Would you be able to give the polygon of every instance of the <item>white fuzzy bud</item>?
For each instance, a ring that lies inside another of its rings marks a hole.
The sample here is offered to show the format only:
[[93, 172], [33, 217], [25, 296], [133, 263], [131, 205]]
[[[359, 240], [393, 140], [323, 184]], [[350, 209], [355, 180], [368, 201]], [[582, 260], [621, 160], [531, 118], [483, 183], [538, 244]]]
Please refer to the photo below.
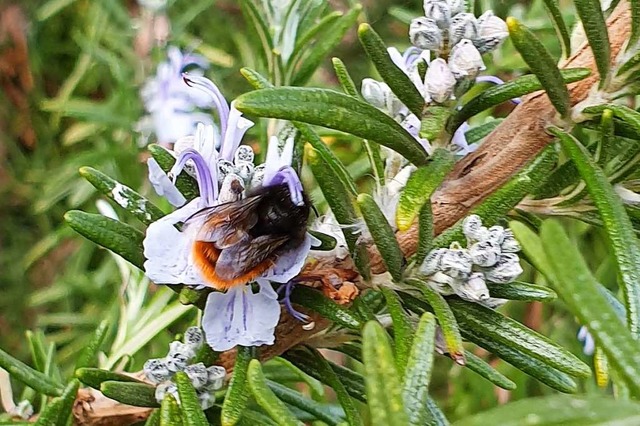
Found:
[[169, 371], [173, 372], [182, 371], [187, 365], [189, 360], [195, 357], [195, 352], [191, 346], [178, 341], [173, 341], [170, 345], [169, 353], [165, 359]]
[[234, 170], [237, 175], [245, 182], [249, 183], [254, 172], [255, 167], [253, 163], [247, 162], [237, 162]]
[[430, 98], [436, 102], [441, 103], [445, 102], [451, 98], [456, 82], [455, 78], [447, 64], [442, 58], [437, 58], [431, 62], [425, 76], [425, 84], [427, 92]]
[[425, 14], [426, 17], [434, 20], [438, 27], [442, 29], [445, 29], [449, 27], [451, 20], [451, 8], [446, 0], [425, 0], [423, 5]]
[[20, 401], [15, 407], [12, 411], [11, 415], [12, 414], [21, 418], [24, 420], [28, 420], [34, 413], [34, 409], [30, 401], [25, 399]]
[[208, 382], [208, 371], [204, 364], [201, 362], [199, 363], [190, 365], [185, 368], [184, 371], [192, 382], [194, 388], [197, 390], [204, 388]]
[[155, 392], [155, 397], [158, 402], [161, 403], [167, 393], [173, 395], [177, 402], [180, 402], [176, 384], [170, 381], [165, 382], [160, 384], [156, 387]]
[[486, 69], [480, 53], [469, 39], [463, 39], [455, 45], [450, 53], [449, 62], [449, 66], [455, 78], [459, 80], [467, 78], [474, 80], [481, 70]]
[[244, 181], [241, 177], [234, 173], [229, 173], [225, 178], [220, 188], [219, 196], [218, 197], [218, 201], [220, 204], [238, 201], [242, 198], [242, 194], [244, 190]]
[[520, 251], [521, 247], [519, 243], [516, 239], [513, 233], [510, 229], [506, 229], [504, 233], [504, 238], [501, 244], [501, 251], [504, 253], [516, 253]]
[[467, 238], [469, 240], [475, 241], [479, 241], [479, 234], [482, 227], [482, 222], [481, 218], [477, 215], [473, 214], [468, 216], [463, 220], [462, 225], [462, 229], [464, 234]]
[[206, 410], [214, 405], [215, 401], [215, 396], [208, 392], [202, 392], [202, 393], [197, 394], [200, 405], [203, 410]]
[[454, 287], [454, 290], [458, 296], [465, 300], [476, 302], [489, 299], [490, 295], [482, 272], [477, 272], [470, 275], [468, 280], [460, 282], [460, 285]]
[[487, 236], [486, 235], [485, 240], [494, 242], [498, 244], [499, 246], [504, 241], [505, 235], [505, 231], [503, 227], [501, 226], [496, 225], [489, 228]]
[[220, 158], [217, 162], [218, 174], [218, 184], [222, 184], [222, 183], [227, 175], [231, 173], [234, 173], [235, 167], [233, 163], [227, 160], [221, 159]]
[[429, 286], [439, 293], [443, 295], [448, 295], [455, 294], [453, 288], [458, 284], [458, 280], [442, 272], [437, 272], [426, 279]]
[[234, 162], [236, 165], [243, 162], [248, 163], [253, 163], [254, 159], [254, 154], [253, 150], [250, 146], [246, 145], [240, 145], [234, 154]]
[[472, 13], [459, 13], [452, 18], [449, 32], [450, 34], [450, 41], [451, 45], [455, 45], [463, 39], [474, 40], [477, 36], [477, 26], [476, 19]]
[[473, 40], [475, 45], [481, 54], [495, 49], [509, 34], [506, 23], [500, 18], [494, 15], [492, 11], [487, 11], [477, 19], [478, 29], [478, 37]]
[[501, 252], [500, 245], [492, 241], [480, 241], [469, 247], [469, 253], [474, 264], [483, 267], [490, 267], [495, 265], [499, 260]]
[[251, 179], [250, 188], [256, 188], [261, 186], [264, 179], [265, 171], [265, 166], [264, 164], [260, 164], [254, 168], [253, 174]]
[[442, 30], [437, 26], [436, 22], [432, 19], [424, 17], [420, 17], [412, 20], [409, 31], [409, 37], [412, 44], [417, 47], [424, 50], [432, 50], [436, 51], [440, 50], [442, 42]]
[[150, 359], [145, 362], [143, 367], [143, 371], [148, 380], [153, 383], [156, 384], [166, 381], [170, 378], [172, 373], [170, 372], [167, 364], [164, 359]]
[[226, 370], [220, 366], [211, 366], [207, 368], [208, 377], [206, 387], [209, 390], [216, 390], [222, 388], [226, 374]]
[[508, 283], [514, 281], [523, 271], [523, 270], [520, 264], [518, 255], [514, 253], [505, 253], [500, 256], [500, 258], [495, 266], [485, 271], [485, 277], [487, 281], [497, 283]]
[[185, 344], [191, 346], [194, 351], [199, 350], [202, 346], [204, 342], [204, 336], [202, 330], [198, 327], [192, 326], [194, 327], [190, 327], [185, 331], [183, 340]]
[[386, 109], [386, 100], [389, 93], [390, 89], [386, 83], [380, 82], [370, 78], [366, 78], [362, 80], [361, 93], [363, 97], [367, 102], [376, 107], [380, 109]]
[[440, 270], [440, 262], [444, 253], [448, 250], [444, 248], [438, 248], [428, 253], [419, 269], [420, 273], [427, 275], [432, 275]]
[[440, 261], [440, 270], [447, 275], [453, 278], [463, 280], [468, 278], [471, 272], [473, 263], [471, 257], [467, 249], [453, 250], [450, 249], [444, 252]]

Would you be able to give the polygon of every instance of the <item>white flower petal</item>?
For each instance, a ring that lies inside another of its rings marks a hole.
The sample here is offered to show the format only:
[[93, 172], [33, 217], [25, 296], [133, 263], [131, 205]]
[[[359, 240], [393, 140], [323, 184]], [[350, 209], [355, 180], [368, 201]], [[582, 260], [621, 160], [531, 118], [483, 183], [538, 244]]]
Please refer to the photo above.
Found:
[[237, 286], [230, 289], [225, 293], [213, 292], [208, 296], [202, 320], [202, 324], [208, 345], [215, 351], [226, 351], [238, 345], [249, 346], [272, 345], [275, 339], [274, 332], [280, 316], [280, 306], [277, 300], [277, 296], [269, 284], [262, 284], [258, 293], [253, 293], [250, 286]]
[[157, 284], [178, 284], [197, 285], [205, 282], [191, 259], [191, 249], [196, 234], [188, 231], [180, 232], [174, 225], [185, 220], [200, 209], [200, 199], [196, 198], [183, 207], [149, 225], [145, 238], [143, 242], [145, 260], [144, 267], [146, 276]]
[[163, 196], [174, 206], [179, 207], [186, 203], [186, 199], [180, 192], [167, 175], [161, 168], [155, 159], [151, 158], [147, 161], [149, 172], [149, 179], [155, 190], [158, 195]]
[[233, 160], [233, 156], [239, 145], [241, 140], [248, 129], [254, 125], [253, 122], [243, 117], [241, 112], [234, 107], [235, 100], [231, 105], [226, 129], [220, 150], [220, 157], [227, 160], [231, 161]]
[[304, 265], [311, 246], [311, 236], [307, 233], [302, 243], [298, 247], [287, 252], [279, 256], [273, 267], [268, 270], [261, 278], [280, 283], [286, 283], [298, 275]]

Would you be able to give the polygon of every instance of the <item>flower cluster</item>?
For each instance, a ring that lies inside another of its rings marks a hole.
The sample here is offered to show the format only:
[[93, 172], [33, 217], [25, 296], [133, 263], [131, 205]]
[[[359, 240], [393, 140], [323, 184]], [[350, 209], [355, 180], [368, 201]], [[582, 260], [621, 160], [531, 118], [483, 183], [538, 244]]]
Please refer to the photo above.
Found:
[[514, 281], [523, 271], [520, 265], [518, 254], [520, 247], [511, 230], [498, 226], [487, 228], [483, 226], [480, 217], [476, 215], [471, 215], [463, 221], [463, 231], [467, 241], [467, 247], [463, 248], [459, 243], [455, 242], [448, 248], [438, 248], [429, 253], [419, 268], [419, 272], [426, 277], [430, 286], [443, 295], [450, 295], [455, 294], [466, 300], [479, 303], [493, 308], [503, 303], [501, 299], [491, 298], [487, 286], [487, 282], [502, 284]]
[[186, 68], [193, 67], [190, 72], [196, 75], [201, 75], [203, 70], [208, 68], [209, 64], [204, 57], [194, 54], [183, 54], [177, 47], [171, 46], [167, 52], [167, 61], [160, 64], [157, 69], [156, 75], [147, 81], [140, 92], [147, 114], [138, 124], [139, 130], [144, 134], [155, 133], [158, 143], [166, 146], [180, 138], [194, 133], [197, 123], [214, 124], [210, 114], [199, 111], [200, 108], [209, 108], [211, 101], [210, 97], [202, 91], [184, 84], [182, 74]]
[[[265, 164], [253, 166], [253, 150], [239, 144], [252, 122], [242, 117], [233, 104], [229, 105], [213, 82], [203, 77], [185, 75], [185, 82], [202, 90], [213, 103], [220, 119], [218, 128], [199, 124], [195, 136], [181, 139], [175, 144], [173, 153], [177, 158], [173, 168], [166, 174], [153, 158], [148, 161], [150, 180], [157, 192], [179, 208], [150, 225], [144, 241], [145, 274], [157, 284], [179, 284], [216, 289], [208, 295], [203, 315], [202, 324], [207, 342], [215, 351], [226, 351], [238, 345], [256, 346], [273, 344], [275, 328], [280, 317], [280, 304], [271, 282], [286, 284], [300, 272], [311, 246], [312, 238], [308, 233], [298, 242], [282, 245], [282, 238], [275, 242], [263, 236], [253, 237], [248, 233], [258, 219], [256, 215], [249, 214], [251, 206], [255, 211], [256, 203], [247, 198], [253, 191], [285, 184], [290, 200], [280, 200], [293, 208], [304, 205], [303, 188], [297, 175], [291, 166], [294, 138], [288, 138], [280, 151], [278, 138], [270, 138]], [[199, 196], [188, 202], [175, 185], [175, 179], [183, 170], [193, 175], [199, 186]], [[263, 257], [266, 249], [275, 255], [258, 265], [262, 268], [256, 275], [241, 273], [250, 260], [247, 252]], [[231, 224], [230, 215], [247, 215], [247, 228], [239, 228]], [[210, 228], [206, 226], [211, 219], [221, 222]], [[224, 207], [224, 213], [216, 220], [215, 213]], [[252, 205], [234, 205], [246, 201]]]
[[199, 327], [191, 327], [186, 330], [183, 342], [175, 341], [170, 344], [170, 348], [166, 357], [157, 359], [149, 359], [144, 365], [143, 370], [146, 377], [153, 384], [157, 385], [155, 395], [157, 401], [161, 402], [167, 393], [172, 394], [178, 402], [180, 401], [176, 385], [172, 380], [173, 376], [180, 371], [186, 373], [195, 389], [202, 408], [207, 409], [215, 403], [213, 392], [223, 387], [226, 370], [219, 366], [213, 366], [207, 367], [201, 362], [194, 364], [188, 363], [193, 359], [204, 344], [204, 337]]

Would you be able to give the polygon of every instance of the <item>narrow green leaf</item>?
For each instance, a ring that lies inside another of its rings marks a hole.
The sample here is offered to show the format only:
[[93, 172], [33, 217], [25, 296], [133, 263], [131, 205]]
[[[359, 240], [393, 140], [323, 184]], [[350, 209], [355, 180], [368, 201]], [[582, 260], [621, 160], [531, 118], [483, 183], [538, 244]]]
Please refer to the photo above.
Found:
[[365, 139], [373, 140], [396, 151], [416, 165], [421, 165], [426, 163], [428, 156], [420, 144], [392, 118], [376, 108], [352, 97], [332, 90], [291, 87], [281, 87], [253, 91], [242, 95], [236, 99], [236, 107], [242, 112], [263, 117], [277, 118], [304, 122], [343, 131]]
[[302, 306], [310, 309], [318, 313], [324, 317], [342, 326], [350, 329], [359, 330], [362, 326], [360, 320], [349, 310], [339, 305], [316, 290], [303, 285], [300, 285], [295, 287], [291, 295], [291, 301]]
[[425, 408], [428, 410], [433, 420], [432, 426], [448, 426], [450, 424], [444, 414], [433, 399], [429, 397], [427, 400], [427, 404]]
[[314, 26], [309, 29], [296, 40], [295, 46], [288, 62], [288, 66], [290, 67], [289, 73], [294, 72], [295, 66], [303, 55], [309, 50], [311, 44], [316, 36], [325, 32], [340, 18], [345, 15], [339, 11], [334, 11], [322, 17]]
[[342, 60], [336, 57], [332, 57], [332, 62], [336, 76], [342, 88], [345, 93], [354, 97], [359, 97], [360, 95], [353, 80], [350, 75], [345, 65]]
[[363, 145], [366, 151], [367, 155], [376, 184], [381, 187], [385, 184], [384, 159], [383, 161], [380, 145], [374, 142], [366, 140], [363, 140]]
[[447, 349], [450, 356], [455, 362], [461, 365], [465, 365], [464, 348], [462, 343], [462, 339], [456, 318], [449, 305], [442, 295], [430, 288], [428, 284], [423, 281], [414, 279], [408, 281], [421, 291], [429, 304], [433, 309], [435, 313], [442, 331]]
[[592, 374], [590, 368], [574, 355], [545, 337], [512, 319], [505, 316], [495, 311], [480, 305], [456, 299], [449, 299], [448, 301], [455, 316], [462, 329], [481, 335], [486, 336], [498, 343], [509, 346], [568, 374], [581, 377], [588, 377]]
[[429, 202], [430, 198], [433, 193], [441, 184], [448, 172], [452, 169], [455, 162], [453, 156], [449, 151], [442, 149], [437, 149], [432, 156], [432, 161], [426, 166], [419, 168], [413, 172], [400, 195], [396, 215], [396, 224], [399, 230], [403, 231], [408, 229], [414, 222], [418, 216], [421, 209], [425, 203]]
[[403, 104], [407, 106], [412, 113], [419, 117], [422, 116], [425, 100], [408, 76], [393, 61], [389, 55], [386, 44], [368, 23], [362, 23], [358, 30], [358, 34], [360, 41], [369, 57], [380, 75], [384, 81]]
[[320, 246], [314, 246], [313, 249], [320, 251], [329, 251], [334, 249], [337, 244], [337, 240], [333, 236], [316, 231], [312, 230], [306, 231], [311, 235], [319, 240], [321, 244]]
[[555, 292], [547, 287], [533, 284], [516, 281], [504, 284], [487, 283], [487, 286], [491, 297], [513, 300], [524, 301], [540, 301], [547, 302], [552, 301], [558, 297]]
[[396, 293], [392, 290], [388, 288], [382, 287], [381, 290], [387, 302], [387, 307], [393, 322], [393, 328], [396, 366], [400, 376], [404, 376], [407, 364], [413, 341], [413, 329], [408, 316], [401, 304]]
[[384, 214], [371, 196], [367, 194], [361, 194], [357, 196], [357, 201], [368, 229], [388, 271], [396, 282], [401, 281], [403, 274], [405, 263], [405, 259], [398, 242], [395, 237], [395, 233], [388, 222]]
[[159, 405], [155, 397], [155, 387], [145, 383], [140, 383], [116, 381], [106, 381], [101, 383], [100, 390], [104, 395], [108, 397], [124, 404], [142, 407], [158, 407]]
[[352, 256], [360, 274], [367, 280], [370, 276], [369, 259], [366, 252], [366, 248], [358, 241], [359, 234], [356, 225], [359, 221], [354, 205], [355, 201], [345, 184], [326, 161], [324, 157], [314, 148], [310, 145], [306, 145], [306, 154], [307, 162], [322, 192], [338, 222], [342, 225], [353, 225], [352, 227], [346, 226], [342, 226], [342, 231]]
[[504, 119], [494, 119], [478, 126], [472, 128], [466, 132], [465, 131], [465, 136], [469, 145], [478, 142], [490, 134]]
[[200, 405], [196, 391], [186, 373], [180, 371], [175, 374], [174, 379], [177, 386], [180, 399], [180, 406], [183, 422], [185, 426], [208, 426], [209, 423]]
[[393, 354], [389, 342], [387, 334], [379, 323], [370, 320], [363, 329], [363, 356], [367, 397], [371, 418], [375, 420], [378, 424], [392, 426], [404, 426], [408, 424], [408, 418], [403, 406], [402, 391], [399, 375], [396, 369]]
[[570, 34], [561, 13], [559, 4], [557, 0], [543, 0], [546, 9], [552, 21], [559, 39], [562, 45], [563, 54], [567, 59], [570, 55], [571, 51]]
[[506, 404], [490, 410], [479, 413], [456, 422], [453, 426], [484, 426], [489, 425], [512, 426], [520, 426], [524, 424], [533, 425], [632, 425], [640, 423], [640, 404], [630, 401], [618, 400], [605, 396], [576, 396], [555, 395], [543, 397], [528, 398]]
[[610, 66], [611, 52], [606, 22], [602, 10], [600, 0], [575, 0], [574, 4], [583, 26], [585, 34], [592, 50], [600, 77], [600, 87], [603, 87], [607, 80]]
[[249, 393], [247, 381], [247, 371], [250, 360], [254, 357], [254, 349], [249, 347], [239, 346], [237, 352], [234, 368], [234, 370], [222, 408], [221, 419], [222, 426], [234, 426], [240, 419], [248, 404]]
[[605, 353], [610, 363], [625, 381], [633, 395], [640, 396], [640, 342], [634, 339], [633, 334], [623, 327], [618, 315], [598, 288], [598, 284], [575, 245], [569, 238], [560, 224], [556, 221], [548, 220], [543, 223], [541, 230], [542, 244], [554, 275], [552, 281], [555, 285], [556, 290], [573, 313], [577, 316], [581, 323], [585, 324]]
[[160, 410], [158, 409], [153, 409], [151, 413], [147, 419], [145, 423], [145, 426], [160, 426]]
[[465, 366], [497, 386], [507, 390], [516, 390], [516, 384], [508, 378], [503, 375], [492, 367], [482, 359], [469, 351], [465, 351], [465, 357], [466, 361]]
[[268, 24], [263, 18], [263, 13], [262, 15], [252, 0], [240, 0], [240, 4], [245, 20], [249, 23], [260, 41], [261, 49], [258, 49], [266, 65], [270, 75], [277, 84], [282, 83], [283, 74], [281, 58], [275, 53], [273, 40], [270, 33]]
[[166, 393], [162, 401], [160, 412], [160, 426], [183, 426], [182, 418], [179, 406], [174, 396], [170, 393]]
[[37, 330], [35, 333], [27, 329], [26, 336], [28, 341], [32, 356], [33, 362], [37, 371], [43, 372], [45, 368], [46, 361], [47, 355], [45, 350], [44, 337], [42, 330]]
[[143, 269], [144, 259], [142, 243], [144, 239], [144, 234], [131, 226], [122, 222], [104, 216], [99, 214], [93, 214], [75, 210], [67, 212], [64, 216], [66, 223], [77, 232], [95, 243], [119, 255], [132, 264], [140, 269]]
[[553, 59], [548, 51], [529, 29], [513, 17], [509, 17], [506, 21], [509, 31], [511, 40], [531, 70], [538, 78], [545, 90], [551, 102], [556, 109], [563, 117], [568, 115], [571, 107], [569, 93], [554, 59]]
[[165, 215], [161, 210], [135, 191], [111, 178], [103, 173], [90, 167], [82, 167], [79, 171], [80, 175], [93, 185], [99, 191], [106, 196], [111, 199], [142, 222], [147, 225], [159, 219]]
[[106, 337], [109, 325], [107, 320], [102, 320], [99, 324], [87, 345], [82, 350], [77, 359], [75, 367], [76, 369], [84, 367], [88, 367], [94, 365], [103, 342]]
[[323, 422], [331, 426], [336, 426], [344, 420], [328, 410], [328, 406], [319, 403], [306, 397], [300, 393], [278, 383], [267, 379], [267, 385], [280, 400], [313, 416], [318, 420]]
[[453, 113], [451, 108], [438, 105], [430, 105], [426, 107], [422, 117], [419, 135], [423, 138], [429, 141], [433, 141], [442, 138], [445, 131], [447, 122], [449, 121]]
[[613, 189], [604, 173], [593, 161], [588, 155], [582, 145], [571, 136], [558, 130], [552, 130], [560, 140], [563, 149], [576, 165], [580, 174], [585, 182], [591, 199], [597, 208], [602, 219], [619, 273], [619, 279], [624, 295], [627, 312], [627, 321], [629, 329], [634, 336], [640, 335], [640, 246], [636, 237], [630, 220], [619, 197]]
[[432, 424], [433, 420], [429, 411], [425, 409], [429, 397], [428, 390], [433, 362], [433, 356], [435, 348], [435, 333], [437, 325], [433, 315], [429, 313], [424, 313], [420, 319], [406, 365], [406, 369], [404, 375], [402, 394], [405, 410], [408, 416], [408, 424], [412, 426], [420, 426]]
[[640, 135], [640, 112], [634, 110], [623, 105], [606, 104], [596, 106], [588, 107], [583, 110], [583, 113], [588, 114], [600, 114], [606, 109], [611, 110], [615, 117], [616, 117], [623, 121], [631, 127], [637, 135]]
[[40, 393], [51, 396], [59, 396], [63, 394], [64, 387], [48, 376], [40, 372], [35, 370], [1, 350], [0, 351], [0, 367], [4, 369], [15, 379], [21, 382]]
[[61, 396], [53, 399], [40, 414], [35, 424], [40, 426], [51, 426], [66, 425], [70, 417], [75, 402], [79, 387], [79, 381], [74, 379], [65, 387]]
[[254, 398], [260, 407], [280, 426], [297, 426], [302, 424], [287, 408], [284, 403], [277, 398], [267, 385], [266, 380], [262, 372], [261, 365], [258, 360], [254, 359], [249, 362], [247, 374], [248, 384]]
[[598, 164], [602, 167], [606, 167], [606, 165], [611, 158], [615, 156], [615, 130], [613, 118], [613, 111], [609, 109], [605, 109], [602, 113], [600, 125], [602, 136], [600, 140], [599, 147]]
[[[494, 86], [484, 91], [470, 100], [451, 118], [449, 125], [450, 131], [454, 131], [464, 122], [473, 116], [485, 110], [509, 100], [543, 89], [543, 87], [536, 75], [526, 75], [500, 85]], [[560, 70], [560, 75], [565, 83], [572, 83], [583, 79], [589, 76], [591, 72], [588, 68], [573, 68]]]
[[258, 72], [248, 67], [244, 67], [240, 69], [240, 72], [247, 81], [256, 89], [262, 89], [267, 88], [274, 87], [272, 83], [271, 83], [263, 76]]
[[[175, 184], [178, 189], [187, 200], [189, 201], [199, 196], [199, 191], [197, 181], [184, 170], [177, 176]], [[176, 159], [166, 148], [156, 144], [150, 144], [148, 149], [152, 157], [156, 160], [158, 164], [164, 172], [168, 173], [175, 163]]]
[[299, 68], [291, 80], [291, 84], [295, 86], [301, 86], [306, 84], [316, 70], [329, 54], [340, 42], [346, 33], [356, 22], [358, 17], [362, 10], [362, 5], [357, 5], [348, 12], [337, 20], [311, 48], [305, 48], [305, 55], [300, 63]]
[[640, 38], [640, 1], [636, 0], [630, 0], [631, 14], [631, 35], [630, 35], [627, 48], [630, 49], [637, 45]]
[[420, 210], [418, 221], [419, 230], [418, 237], [418, 246], [414, 260], [416, 265], [421, 265], [428, 254], [433, 248], [434, 230], [433, 219], [433, 215], [431, 207], [431, 202], [429, 201], [424, 204]]
[[77, 369], [74, 373], [74, 376], [80, 380], [83, 384], [99, 390], [102, 383], [108, 381], [128, 382], [135, 383], [143, 383], [132, 376], [97, 368], [82, 367]]

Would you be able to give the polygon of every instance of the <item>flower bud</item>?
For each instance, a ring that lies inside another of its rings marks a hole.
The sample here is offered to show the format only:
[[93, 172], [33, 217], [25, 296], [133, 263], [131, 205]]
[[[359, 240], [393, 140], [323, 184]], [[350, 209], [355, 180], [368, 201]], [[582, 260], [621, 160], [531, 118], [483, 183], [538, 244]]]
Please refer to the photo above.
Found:
[[440, 271], [440, 264], [443, 254], [448, 250], [444, 248], [440, 248], [431, 251], [425, 258], [422, 264], [419, 269], [420, 273], [427, 275], [431, 275], [439, 271]]
[[480, 229], [482, 228], [482, 219], [477, 215], [473, 214], [466, 217], [463, 221], [462, 225], [462, 229], [464, 234], [468, 240], [479, 241], [480, 239], [478, 238]]
[[223, 159], [219, 159], [217, 162], [218, 172], [218, 184], [222, 184], [222, 183], [227, 175], [231, 173], [234, 173], [235, 167], [233, 163], [227, 160]]
[[474, 302], [490, 299], [489, 291], [486, 285], [483, 273], [477, 272], [470, 275], [468, 280], [460, 282], [460, 285], [453, 287], [457, 295], [463, 299]]
[[225, 178], [220, 188], [219, 196], [218, 197], [218, 201], [220, 204], [238, 201], [242, 198], [242, 194], [244, 190], [244, 181], [241, 177], [234, 173], [229, 173]]
[[482, 241], [474, 244], [469, 248], [469, 253], [474, 264], [483, 267], [490, 267], [495, 265], [499, 260], [501, 252], [499, 244], [492, 241]]
[[389, 93], [390, 89], [386, 83], [380, 82], [370, 78], [366, 78], [362, 80], [361, 93], [364, 99], [369, 103], [377, 108], [382, 109], [386, 109], [386, 100]]
[[160, 384], [156, 387], [155, 393], [155, 397], [158, 402], [161, 403], [167, 393], [173, 395], [178, 403], [180, 401], [176, 384], [170, 381], [167, 381]]
[[469, 39], [463, 39], [455, 45], [451, 51], [449, 59], [449, 66], [455, 78], [459, 80], [465, 78], [474, 79], [480, 71], [486, 69], [480, 53]]
[[442, 272], [437, 272], [428, 278], [427, 282], [434, 290], [443, 295], [448, 295], [455, 294], [453, 287], [457, 285], [458, 281], [450, 276]]
[[487, 236], [486, 235], [485, 240], [494, 242], [498, 244], [499, 245], [504, 241], [505, 235], [505, 231], [503, 227], [501, 226], [496, 225], [489, 228]]
[[487, 11], [477, 19], [478, 29], [478, 37], [472, 41], [480, 53], [488, 52], [494, 49], [509, 35], [506, 23], [500, 18], [495, 16], [492, 11]]
[[173, 372], [182, 371], [187, 365], [189, 360], [195, 357], [195, 352], [191, 346], [178, 341], [173, 341], [170, 345], [169, 353], [165, 359], [169, 371]]
[[449, 5], [452, 17], [456, 15], [465, 11], [465, 0], [446, 0]]
[[254, 168], [253, 174], [251, 179], [250, 188], [256, 188], [261, 186], [264, 179], [265, 171], [265, 166], [264, 164], [260, 164]]
[[193, 326], [188, 328], [185, 332], [183, 340], [185, 344], [190, 345], [194, 351], [199, 350], [202, 346], [204, 342], [204, 336], [201, 329], [198, 327]]
[[440, 270], [447, 275], [456, 279], [467, 279], [471, 272], [473, 263], [471, 257], [467, 249], [453, 250], [449, 249], [444, 252], [440, 261]]
[[237, 162], [234, 170], [237, 175], [245, 182], [250, 182], [252, 176], [254, 171], [255, 167], [253, 163], [241, 161], [242, 162]]
[[520, 251], [521, 247], [519, 243], [514, 236], [513, 232], [509, 229], [504, 230], [504, 237], [503, 241], [500, 246], [503, 253], [516, 253]]
[[254, 154], [253, 150], [250, 146], [246, 145], [240, 145], [237, 149], [234, 155], [234, 162], [236, 165], [243, 162], [248, 163], [253, 163], [254, 159]]
[[145, 362], [143, 367], [143, 371], [148, 380], [153, 383], [156, 384], [163, 382], [169, 379], [171, 375], [167, 363], [162, 359], [150, 359]]
[[477, 28], [476, 19], [472, 13], [459, 13], [452, 18], [449, 33], [450, 31], [450, 43], [455, 46], [457, 43], [463, 39], [474, 40], [477, 36]]
[[215, 404], [215, 396], [208, 392], [202, 392], [197, 395], [198, 397], [199, 403], [202, 409], [206, 410], [211, 407]]
[[226, 370], [220, 366], [211, 366], [207, 368], [208, 377], [206, 387], [209, 390], [216, 390], [222, 388], [226, 374]]
[[423, 5], [425, 14], [426, 17], [432, 19], [436, 23], [439, 28], [444, 29], [448, 28], [450, 24], [451, 20], [451, 8], [446, 0], [425, 0]]
[[433, 50], [437, 51], [440, 50], [442, 41], [442, 32], [433, 19], [423, 17], [419, 17], [412, 20], [409, 31], [410, 40], [413, 45], [424, 50]]
[[190, 365], [185, 368], [184, 371], [187, 375], [192, 383], [193, 386], [196, 390], [204, 388], [208, 382], [208, 373], [207, 369], [201, 361], [200, 363]]
[[425, 76], [425, 87], [430, 98], [437, 103], [441, 103], [445, 102], [451, 98], [456, 83], [456, 79], [447, 65], [446, 61], [441, 58], [437, 58], [431, 62]]
[[513, 253], [503, 253], [500, 257], [496, 265], [486, 271], [485, 276], [486, 280], [495, 283], [508, 283], [513, 281], [524, 271], [520, 265], [518, 255]]

